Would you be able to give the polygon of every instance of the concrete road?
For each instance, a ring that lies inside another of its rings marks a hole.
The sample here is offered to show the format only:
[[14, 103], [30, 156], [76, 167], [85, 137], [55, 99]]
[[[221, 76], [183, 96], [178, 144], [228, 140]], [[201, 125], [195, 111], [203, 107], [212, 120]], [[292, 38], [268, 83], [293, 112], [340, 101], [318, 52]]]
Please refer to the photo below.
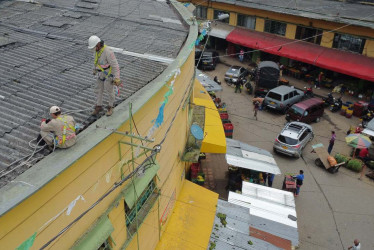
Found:
[[[315, 140], [305, 148], [302, 158], [296, 159], [274, 153], [275, 160], [283, 173], [295, 173], [302, 169], [305, 173], [305, 178], [300, 195], [296, 200], [300, 241], [299, 249], [306, 250], [313, 249], [346, 249], [353, 244], [355, 238], [359, 239], [362, 245], [361, 249], [374, 249], [374, 182], [365, 177], [363, 181], [357, 180], [360, 175], [342, 167], [337, 174], [331, 174], [324, 170], [315, 166], [314, 162], [316, 155], [310, 152], [312, 143], [323, 143], [327, 148], [331, 130], [336, 130], [337, 138], [332, 154], [338, 152], [348, 154], [352, 151], [344, 141], [345, 133], [351, 124], [356, 126], [359, 122], [357, 118], [348, 119], [336, 113], [331, 113], [327, 108], [321, 122], [312, 124], [315, 134]], [[245, 92], [234, 94], [234, 88], [225, 84], [223, 76], [228, 68], [225, 64], [218, 64], [215, 71], [205, 71], [213, 78], [216, 74], [222, 82], [223, 91], [216, 94], [226, 103], [230, 119], [234, 125], [234, 139], [265, 149], [271, 152], [274, 140], [285, 124], [285, 115], [263, 111], [259, 112], [257, 122], [253, 117], [253, 106], [251, 102], [252, 97]], [[216, 183], [216, 190], [222, 198], [227, 198], [227, 193], [224, 187], [227, 183], [227, 166], [224, 162], [224, 155], [209, 155], [207, 161], [212, 167]], [[283, 176], [279, 176], [275, 178], [273, 187], [281, 189]], [[226, 63], [240, 65], [237, 60], [229, 58], [222, 58]], [[291, 79], [291, 83], [298, 80]]]

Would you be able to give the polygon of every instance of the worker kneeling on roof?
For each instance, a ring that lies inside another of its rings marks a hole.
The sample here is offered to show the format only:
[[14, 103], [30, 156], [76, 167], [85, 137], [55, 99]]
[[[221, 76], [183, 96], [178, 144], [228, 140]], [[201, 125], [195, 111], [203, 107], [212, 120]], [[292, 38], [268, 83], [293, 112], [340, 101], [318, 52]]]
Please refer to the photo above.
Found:
[[[73, 117], [68, 115], [61, 115], [61, 109], [57, 106], [52, 106], [50, 109], [50, 114], [52, 118], [46, 120], [41, 123], [41, 129], [40, 136], [48, 146], [53, 147], [53, 146], [61, 148], [68, 148], [72, 146], [76, 143], [75, 122]], [[39, 143], [39, 145], [43, 145], [45, 143]], [[38, 143], [40, 140], [38, 137]]]
[[106, 114], [108, 116], [112, 115], [113, 111], [113, 106], [115, 98], [114, 85], [118, 86], [121, 84], [120, 75], [120, 69], [116, 58], [112, 50], [108, 48], [100, 38], [94, 35], [89, 38], [88, 43], [88, 47], [90, 50], [94, 50], [94, 65], [93, 74], [96, 75], [97, 74], [96, 92], [97, 98], [95, 109], [91, 115], [97, 115], [102, 109], [103, 99], [103, 95], [104, 89], [108, 92], [109, 96], [108, 106]]

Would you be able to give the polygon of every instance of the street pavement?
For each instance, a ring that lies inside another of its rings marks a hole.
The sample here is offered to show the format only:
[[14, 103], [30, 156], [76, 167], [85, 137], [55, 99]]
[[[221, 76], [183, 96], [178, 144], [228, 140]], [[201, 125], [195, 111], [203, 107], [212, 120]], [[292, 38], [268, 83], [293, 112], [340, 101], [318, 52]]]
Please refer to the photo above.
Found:
[[[300, 169], [304, 170], [305, 179], [299, 195], [296, 199], [296, 208], [298, 216], [298, 227], [300, 239], [299, 249], [305, 250], [314, 249], [328, 250], [335, 249], [346, 249], [353, 244], [355, 238], [359, 239], [362, 245], [361, 249], [374, 249], [374, 182], [365, 176], [362, 181], [358, 180], [359, 174], [341, 167], [337, 174], [331, 174], [315, 165], [316, 154], [311, 152], [311, 145], [317, 143], [323, 143], [327, 148], [332, 129], [337, 133], [337, 139], [331, 155], [338, 153], [349, 154], [352, 149], [346, 145], [344, 138], [348, 129], [351, 125], [358, 126], [359, 120], [355, 117], [349, 119], [342, 116], [338, 113], [332, 113], [327, 108], [321, 122], [312, 124], [315, 135], [314, 139], [304, 150], [301, 158], [296, 159], [273, 153], [272, 148], [274, 140], [285, 124], [285, 115], [264, 111], [259, 111], [257, 122], [253, 116], [253, 106], [251, 101], [253, 97], [243, 89], [242, 93], [234, 93], [234, 87], [228, 86], [224, 81], [224, 75], [229, 65], [241, 65], [236, 58], [224, 57], [220, 59], [226, 64], [220, 63], [214, 71], [204, 71], [213, 78], [216, 74], [222, 83], [223, 91], [215, 94], [226, 103], [229, 117], [234, 126], [234, 133], [233, 138], [254, 146], [265, 149], [272, 153], [283, 174], [275, 177], [273, 187], [281, 189], [284, 173], [297, 173]], [[227, 192], [225, 188], [227, 184], [227, 165], [223, 154], [208, 154], [207, 159], [202, 162], [203, 167], [207, 175], [207, 187], [217, 192], [222, 199], [227, 199]], [[302, 88], [308, 84], [292, 78], [288, 78], [293, 85]], [[330, 91], [324, 88], [317, 90], [319, 95], [326, 95]], [[352, 98], [343, 96], [343, 101], [352, 100]]]

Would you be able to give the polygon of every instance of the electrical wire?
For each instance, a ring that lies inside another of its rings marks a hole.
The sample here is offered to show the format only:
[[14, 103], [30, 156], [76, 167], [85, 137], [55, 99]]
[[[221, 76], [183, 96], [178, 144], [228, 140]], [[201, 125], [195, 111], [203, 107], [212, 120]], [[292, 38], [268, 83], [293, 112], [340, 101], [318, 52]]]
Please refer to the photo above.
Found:
[[135, 169], [129, 174], [118, 182], [115, 183], [111, 189], [104, 194], [94, 203], [87, 209], [77, 217], [57, 234], [53, 237], [40, 248], [40, 250], [44, 249], [48, 246], [65, 232], [69, 229], [85, 215], [95, 207], [110, 194], [119, 187], [126, 181], [132, 177], [143, 167], [144, 167], [144, 164], [148, 162], [151, 157], [156, 156], [159, 152], [161, 147], [157, 145], [152, 152], [149, 157], [148, 157]]

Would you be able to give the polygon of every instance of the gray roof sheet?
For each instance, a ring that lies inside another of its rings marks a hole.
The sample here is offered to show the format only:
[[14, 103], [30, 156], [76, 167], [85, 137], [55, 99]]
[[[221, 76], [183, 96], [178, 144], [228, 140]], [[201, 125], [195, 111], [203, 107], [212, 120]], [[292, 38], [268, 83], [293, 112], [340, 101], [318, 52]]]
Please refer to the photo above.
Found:
[[[94, 33], [102, 38], [108, 45], [141, 54], [146, 53], [164, 57], [176, 58], [188, 34], [188, 29], [183, 24], [162, 19], [162, 17], [180, 21], [178, 14], [165, 2], [155, 1], [121, 0], [117, 1], [83, 0], [56, 0], [50, 1], [42, 0], [37, 4], [15, 1], [0, 1], [0, 188], [44, 157], [45, 151], [39, 152], [24, 165], [17, 163], [9, 167], [12, 162], [26, 157], [34, 151], [29, 146], [29, 141], [37, 137], [41, 119], [48, 116], [48, 108], [53, 105], [61, 106], [62, 111], [75, 111], [73, 115], [76, 121], [86, 127], [94, 121], [89, 112], [95, 102], [93, 87], [95, 83], [92, 73], [93, 55], [87, 48], [87, 38]], [[121, 95], [116, 97], [116, 103], [122, 102], [160, 75], [166, 68], [167, 64], [121, 54], [116, 54], [121, 70], [121, 78], [124, 82], [125, 87], [121, 89]], [[9, 174], [3, 175], [17, 166], [21, 166]], [[159, 20], [149, 19], [150, 15], [156, 16]]]
[[[281, 249], [265, 241], [249, 236], [250, 218], [249, 209], [238, 205], [233, 204], [223, 200], [218, 200], [216, 214], [213, 228], [212, 233], [210, 238], [210, 242], [214, 242], [216, 245], [215, 249], [219, 250], [236, 249], [269, 249]], [[227, 223], [226, 227], [222, 225], [220, 220], [217, 215], [219, 213], [226, 215], [226, 221]], [[249, 243], [252, 242], [252, 245]]]
[[317, 1], [305, 0], [289, 1], [291, 0], [211, 0], [214, 2], [226, 3], [246, 7], [270, 11], [274, 12], [315, 19], [331, 21], [339, 23], [349, 24], [367, 27], [374, 29], [374, 6], [370, 5], [365, 5], [358, 3], [344, 2], [340, 1], [322, 0]]

